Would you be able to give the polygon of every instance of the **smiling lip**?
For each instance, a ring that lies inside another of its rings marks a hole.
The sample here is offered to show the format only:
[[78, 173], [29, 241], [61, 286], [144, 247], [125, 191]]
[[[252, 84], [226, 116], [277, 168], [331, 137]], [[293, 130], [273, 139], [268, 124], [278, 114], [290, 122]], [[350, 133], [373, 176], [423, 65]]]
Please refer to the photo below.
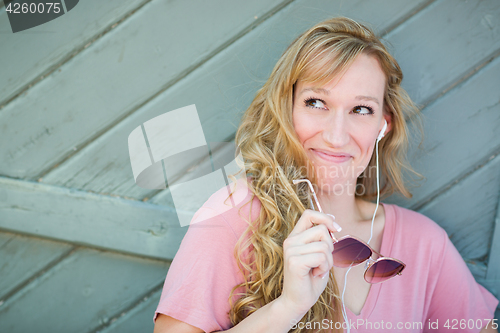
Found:
[[350, 160], [352, 156], [348, 154], [340, 153], [333, 154], [333, 153], [328, 152], [320, 150], [311, 149], [315, 154], [316, 155], [322, 159], [330, 162], [334, 162], [341, 163]]

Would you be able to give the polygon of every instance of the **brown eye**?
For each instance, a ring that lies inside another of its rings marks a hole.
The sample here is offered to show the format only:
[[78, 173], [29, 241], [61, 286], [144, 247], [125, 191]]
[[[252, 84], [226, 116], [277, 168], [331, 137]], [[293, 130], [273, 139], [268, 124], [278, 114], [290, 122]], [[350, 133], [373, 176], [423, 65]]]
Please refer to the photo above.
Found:
[[372, 108], [367, 106], [357, 106], [353, 109], [353, 113], [359, 114], [363, 115], [372, 114], [374, 113]]
[[317, 108], [326, 109], [324, 101], [317, 99], [309, 98], [311, 99], [306, 99], [304, 102], [306, 107]]

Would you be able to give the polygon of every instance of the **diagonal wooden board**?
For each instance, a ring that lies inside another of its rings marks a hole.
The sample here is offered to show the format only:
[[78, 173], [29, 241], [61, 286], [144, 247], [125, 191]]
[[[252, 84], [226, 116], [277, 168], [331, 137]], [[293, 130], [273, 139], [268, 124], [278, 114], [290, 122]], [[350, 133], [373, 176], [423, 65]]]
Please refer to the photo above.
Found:
[[26, 181], [16, 180], [0, 177], [0, 229], [65, 241], [77, 244], [161, 259], [173, 259], [187, 228], [180, 227], [176, 212], [171, 208], [155, 205], [145, 202], [112, 197]]
[[[75, 148], [86, 144], [128, 115], [158, 93], [171, 85], [253, 28], [256, 23], [275, 9], [286, 4], [291, 0], [260, 0], [236, 2], [224, 0], [220, 7], [208, 2], [199, 1], [196, 10], [192, 10], [193, 4], [187, 1], [152, 1], [145, 5], [130, 18], [80, 52], [43, 80], [5, 106], [0, 112], [0, 157], [0, 174], [15, 178], [38, 179], [37, 175], [46, 171], [75, 152]], [[72, 16], [76, 9], [63, 16]]]
[[0, 58], [4, 64], [10, 64], [2, 67], [2, 75], [0, 75], [0, 107], [17, 94], [30, 87], [35, 82], [41, 80], [57, 67], [60, 63], [68, 60], [81, 50], [87, 47], [95, 38], [115, 27], [117, 23], [149, 1], [147, 0], [85, 0], [78, 3], [73, 12], [69, 12], [55, 20], [25, 31], [14, 33], [10, 30], [9, 22], [5, 8], [0, 8], [0, 46]]

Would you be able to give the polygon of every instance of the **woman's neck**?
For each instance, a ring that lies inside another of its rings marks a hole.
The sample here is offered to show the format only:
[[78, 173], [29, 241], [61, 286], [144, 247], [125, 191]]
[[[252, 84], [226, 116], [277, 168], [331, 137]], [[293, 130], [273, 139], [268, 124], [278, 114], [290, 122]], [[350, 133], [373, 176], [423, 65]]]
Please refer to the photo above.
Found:
[[364, 224], [367, 220], [371, 221], [372, 215], [367, 216], [366, 206], [366, 202], [347, 193], [340, 195], [320, 192], [317, 195], [322, 208], [323, 212], [327, 214], [331, 214], [335, 216], [335, 220], [342, 228], [351, 229], [356, 229], [359, 224]]

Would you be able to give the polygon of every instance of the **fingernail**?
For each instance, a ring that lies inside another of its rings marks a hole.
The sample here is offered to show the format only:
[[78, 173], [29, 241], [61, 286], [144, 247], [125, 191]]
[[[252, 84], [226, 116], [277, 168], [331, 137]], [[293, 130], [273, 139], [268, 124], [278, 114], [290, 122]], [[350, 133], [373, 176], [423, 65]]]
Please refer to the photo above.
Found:
[[342, 229], [342, 227], [338, 224], [335, 222], [333, 222], [334, 227], [338, 230], [336, 231], [341, 231]]
[[323, 273], [325, 274], [323, 274], [319, 276], [323, 279], [330, 273], [328, 272]]
[[[334, 228], [338, 231], [340, 231], [343, 229], [339, 226], [341, 225], [338, 225], [334, 220], [333, 224]], [[326, 214], [330, 216], [335, 220], [335, 216], [331, 214]]]

